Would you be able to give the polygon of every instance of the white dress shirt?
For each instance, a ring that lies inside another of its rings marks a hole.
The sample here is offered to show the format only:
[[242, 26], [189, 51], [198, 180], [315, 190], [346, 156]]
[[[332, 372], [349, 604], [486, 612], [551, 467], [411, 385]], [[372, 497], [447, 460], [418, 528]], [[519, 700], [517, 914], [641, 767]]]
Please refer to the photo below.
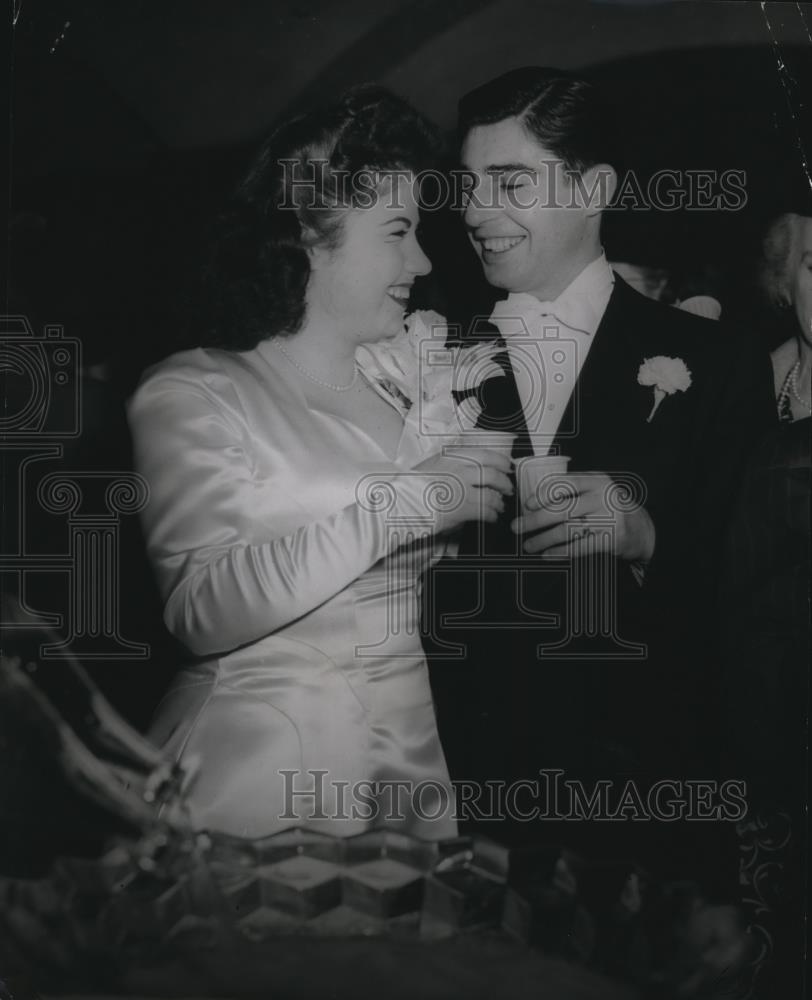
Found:
[[586, 266], [554, 301], [542, 301], [528, 293], [513, 293], [495, 305], [491, 318], [505, 340], [533, 449], [536, 455], [547, 455], [560, 426], [561, 421], [611, 295], [615, 277], [602, 252], [599, 257]]

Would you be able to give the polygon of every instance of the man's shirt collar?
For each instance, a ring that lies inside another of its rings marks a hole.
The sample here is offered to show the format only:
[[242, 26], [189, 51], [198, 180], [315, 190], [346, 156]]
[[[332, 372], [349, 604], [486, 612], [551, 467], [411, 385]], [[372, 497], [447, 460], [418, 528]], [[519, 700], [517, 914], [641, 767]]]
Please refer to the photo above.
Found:
[[515, 333], [537, 333], [540, 324], [536, 321], [546, 317], [571, 330], [591, 335], [596, 332], [609, 300], [614, 282], [614, 275], [606, 260], [605, 254], [601, 253], [599, 257], [586, 266], [554, 301], [540, 300], [528, 293], [511, 293], [507, 299], [497, 302], [490, 318], [505, 337]]

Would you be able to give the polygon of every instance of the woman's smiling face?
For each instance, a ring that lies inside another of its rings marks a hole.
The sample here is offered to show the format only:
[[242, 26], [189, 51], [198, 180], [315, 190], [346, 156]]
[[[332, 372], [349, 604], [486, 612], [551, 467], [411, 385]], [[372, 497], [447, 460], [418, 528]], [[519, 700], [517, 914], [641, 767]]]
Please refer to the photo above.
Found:
[[310, 321], [318, 319], [330, 322], [340, 332], [359, 343], [395, 337], [402, 329], [411, 288], [417, 276], [429, 273], [431, 266], [417, 239], [419, 213], [415, 193], [415, 178], [411, 175], [392, 174], [375, 189], [372, 207], [346, 209], [340, 245], [334, 250], [317, 247], [311, 250], [311, 274], [306, 293], [307, 316]]

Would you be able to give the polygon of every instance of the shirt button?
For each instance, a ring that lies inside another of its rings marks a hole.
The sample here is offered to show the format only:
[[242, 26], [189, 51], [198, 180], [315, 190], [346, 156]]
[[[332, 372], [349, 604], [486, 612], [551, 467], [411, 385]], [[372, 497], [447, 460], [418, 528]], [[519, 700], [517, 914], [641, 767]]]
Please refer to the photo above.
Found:
[[553, 411], [555, 408], [555, 404], [549, 404], [548, 407], [548, 411]]

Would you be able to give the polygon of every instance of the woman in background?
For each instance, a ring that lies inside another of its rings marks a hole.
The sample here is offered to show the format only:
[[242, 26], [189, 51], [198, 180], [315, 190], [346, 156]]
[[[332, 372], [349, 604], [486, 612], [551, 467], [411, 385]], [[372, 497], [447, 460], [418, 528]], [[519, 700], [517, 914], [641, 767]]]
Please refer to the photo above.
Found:
[[772, 303], [783, 308], [793, 332], [772, 354], [778, 412], [782, 425], [755, 444], [731, 518], [724, 573], [721, 631], [727, 714], [724, 741], [727, 775], [746, 784], [748, 816], [736, 826], [740, 842], [740, 880], [743, 904], [761, 955], [758, 996], [799, 996], [803, 983], [804, 863], [806, 812], [810, 636], [809, 624], [810, 506], [812, 499], [812, 421], [810, 399], [810, 360], [812, 356], [812, 217], [790, 214], [778, 218], [766, 236], [761, 271], [762, 286]]
[[[353, 91], [331, 106], [284, 124], [262, 146], [221, 226], [207, 274], [206, 314], [195, 349], [176, 354], [149, 371], [129, 409], [137, 466], [152, 491], [144, 516], [148, 549], [165, 601], [165, 622], [199, 659], [179, 675], [159, 709], [151, 735], [182, 763], [200, 763], [189, 797], [196, 824], [250, 838], [300, 824], [346, 836], [383, 823], [432, 840], [456, 833], [446, 765], [438, 736], [418, 624], [418, 581], [427, 564], [443, 552], [448, 531], [471, 519], [495, 520], [509, 488], [509, 449], [470, 451], [476, 462], [441, 456], [438, 445], [420, 436], [414, 403], [375, 379], [359, 360], [401, 333], [412, 284], [431, 267], [418, 242], [415, 176], [429, 161], [435, 139], [423, 120], [404, 102], [378, 87]], [[437, 484], [453, 482], [457, 498], [442, 511], [428, 500]]]
[[812, 217], [789, 213], [778, 218], [770, 228], [765, 239], [760, 281], [772, 305], [790, 312], [794, 329], [792, 335], [775, 349], [772, 354], [779, 419], [783, 422], [792, 422], [812, 415]]

